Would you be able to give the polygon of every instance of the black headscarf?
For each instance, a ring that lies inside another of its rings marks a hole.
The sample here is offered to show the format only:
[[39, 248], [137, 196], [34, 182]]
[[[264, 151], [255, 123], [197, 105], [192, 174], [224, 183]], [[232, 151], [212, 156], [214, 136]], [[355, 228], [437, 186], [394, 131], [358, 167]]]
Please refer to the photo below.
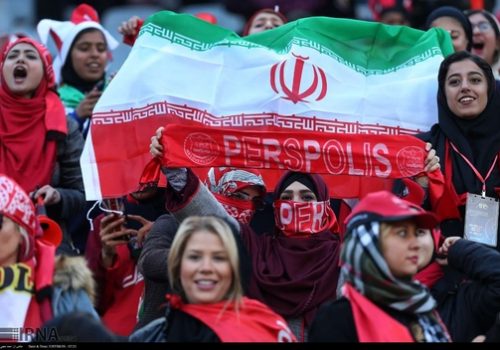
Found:
[[468, 41], [467, 47], [467, 51], [470, 51], [472, 46], [473, 40], [473, 32], [471, 24], [467, 16], [457, 8], [450, 6], [443, 6], [436, 9], [430, 13], [426, 20], [425, 29], [430, 29], [432, 22], [438, 18], [445, 17], [450, 17], [456, 20], [463, 28]]
[[[423, 138], [432, 143], [440, 158], [441, 168], [446, 173], [445, 160], [446, 141], [452, 142], [464, 156], [466, 156], [484, 177], [490, 168], [495, 157], [500, 152], [500, 96], [496, 90], [494, 77], [490, 67], [484, 60], [467, 52], [463, 51], [448, 56], [441, 64], [438, 78], [439, 86], [437, 98], [438, 106], [438, 122]], [[467, 120], [458, 117], [449, 109], [445, 94], [445, 85], [446, 75], [451, 64], [460, 61], [469, 59], [480, 67], [488, 81], [488, 101], [484, 110], [474, 119]], [[458, 194], [469, 192], [477, 194], [481, 193], [482, 184], [470, 167], [457, 152], [450, 150], [448, 155], [452, 161], [453, 184]], [[500, 173], [497, 166], [486, 183], [488, 196], [497, 197], [494, 188], [500, 186]]]

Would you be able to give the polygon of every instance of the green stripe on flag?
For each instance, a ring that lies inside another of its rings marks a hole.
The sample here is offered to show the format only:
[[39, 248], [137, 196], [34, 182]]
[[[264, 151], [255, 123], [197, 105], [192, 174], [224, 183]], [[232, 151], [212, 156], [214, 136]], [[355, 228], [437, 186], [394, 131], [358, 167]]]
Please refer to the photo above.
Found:
[[164, 39], [174, 44], [196, 51], [206, 51], [223, 46], [229, 47], [233, 46], [251, 49], [266, 48], [282, 54], [289, 52], [293, 45], [310, 48], [329, 56], [344, 65], [365, 75], [386, 74], [418, 63], [436, 56], [446, 56], [453, 52], [452, 42], [448, 33], [441, 29], [435, 28], [426, 32], [402, 26], [391, 26], [373, 22], [322, 17], [307, 18], [288, 23], [278, 28], [242, 38], [232, 31], [213, 25], [187, 14], [178, 14], [168, 11], [161, 11], [149, 17], [140, 32], [140, 36], [147, 34]]

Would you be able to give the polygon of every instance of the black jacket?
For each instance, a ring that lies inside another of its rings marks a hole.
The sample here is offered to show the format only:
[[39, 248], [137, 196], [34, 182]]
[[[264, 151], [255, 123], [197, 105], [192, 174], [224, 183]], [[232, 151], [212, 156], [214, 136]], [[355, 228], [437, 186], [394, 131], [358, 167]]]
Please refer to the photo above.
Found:
[[450, 334], [453, 341], [468, 342], [478, 335], [486, 333], [495, 322], [495, 318], [500, 309], [500, 252], [480, 244], [462, 239], [453, 244], [449, 249], [448, 258], [449, 266], [464, 274], [466, 279], [465, 281], [451, 289], [442, 285], [450, 282], [445, 279], [440, 280], [431, 290], [433, 296], [438, 302], [438, 311]]

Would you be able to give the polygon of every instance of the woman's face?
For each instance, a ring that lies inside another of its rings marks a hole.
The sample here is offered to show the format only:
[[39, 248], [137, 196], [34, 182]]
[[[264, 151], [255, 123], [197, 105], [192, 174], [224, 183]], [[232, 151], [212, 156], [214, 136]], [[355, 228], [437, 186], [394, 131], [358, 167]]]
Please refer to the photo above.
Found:
[[70, 54], [74, 69], [78, 76], [85, 81], [91, 82], [100, 80], [103, 76], [107, 61], [107, 45], [104, 36], [98, 29], [84, 33], [80, 36], [74, 44]]
[[491, 65], [495, 64], [494, 59], [495, 52], [497, 49], [497, 39], [495, 35], [495, 30], [491, 26], [490, 22], [482, 14], [479, 13], [469, 16], [473, 31], [473, 38], [472, 53], [484, 59]]
[[44, 69], [42, 60], [37, 50], [31, 45], [27, 43], [19, 43], [11, 48], [11, 49], [7, 54], [3, 65], [2, 74], [8, 88], [13, 94], [25, 97], [26, 98], [31, 98], [39, 85], [44, 75]]
[[465, 51], [467, 48], [468, 40], [464, 29], [460, 23], [455, 19], [451, 17], [440, 17], [436, 19], [431, 23], [431, 27], [436, 27], [441, 28], [449, 32], [452, 39], [452, 41], [455, 52], [461, 51]]
[[317, 200], [315, 193], [302, 183], [295, 181], [288, 186], [280, 195], [280, 200], [287, 200], [297, 202], [316, 202]]
[[259, 14], [254, 18], [250, 27], [248, 34], [252, 34], [276, 28], [284, 24], [283, 20], [278, 16], [272, 13], [264, 13]]
[[477, 64], [467, 58], [466, 60], [455, 62], [450, 65], [445, 80], [445, 95], [449, 109], [459, 118], [464, 119], [473, 119], [479, 116], [486, 107], [488, 100], [488, 85], [486, 77], [482, 69]]
[[180, 272], [181, 284], [189, 303], [198, 304], [203, 304], [216, 303], [224, 300], [232, 284], [232, 269], [227, 252], [221, 240], [217, 235], [205, 230], [199, 230], [191, 235], [187, 243], [182, 256]]
[[427, 229], [420, 229], [419, 227], [420, 232], [416, 235], [420, 241], [421, 248], [421, 252], [419, 256], [418, 269], [419, 270], [427, 266], [431, 261], [433, 257], [434, 251], [434, 241], [432, 235], [431, 230]]
[[421, 252], [421, 243], [418, 236], [422, 234], [422, 230], [417, 230], [416, 223], [412, 220], [405, 220], [396, 222], [386, 223], [389, 229], [381, 231], [380, 244], [381, 252], [385, 259], [390, 270], [394, 277], [405, 279], [410, 278], [417, 273]]
[[11, 265], [17, 262], [18, 251], [20, 246], [22, 237], [18, 227], [16, 223], [7, 217], [2, 216], [1, 222], [0, 235], [0, 267]]

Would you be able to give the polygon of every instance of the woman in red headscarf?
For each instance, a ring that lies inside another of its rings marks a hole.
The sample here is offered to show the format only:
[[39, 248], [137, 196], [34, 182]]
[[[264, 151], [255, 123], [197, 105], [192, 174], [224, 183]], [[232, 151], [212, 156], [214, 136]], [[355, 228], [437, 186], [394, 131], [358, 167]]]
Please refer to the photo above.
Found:
[[[29, 38], [20, 38], [7, 46], [1, 57], [0, 112], [0, 172], [6, 174], [19, 183], [24, 190], [36, 198], [42, 197], [50, 217], [57, 221], [65, 231], [65, 221], [81, 211], [85, 204], [81, 171], [79, 164], [79, 159], [83, 146], [83, 140], [75, 122], [66, 118], [64, 108], [55, 90], [55, 83], [50, 54], [44, 46]], [[65, 237], [62, 249], [72, 253], [70, 237]]]

